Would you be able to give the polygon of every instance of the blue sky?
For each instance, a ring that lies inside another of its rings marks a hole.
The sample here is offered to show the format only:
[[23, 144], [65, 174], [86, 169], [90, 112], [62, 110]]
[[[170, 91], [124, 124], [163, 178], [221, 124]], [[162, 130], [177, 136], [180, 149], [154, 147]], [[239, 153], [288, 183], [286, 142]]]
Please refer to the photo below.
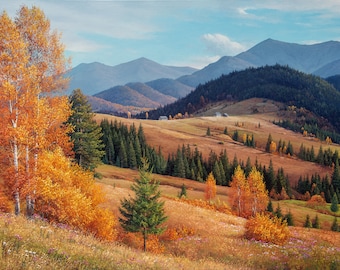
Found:
[[66, 47], [66, 54], [71, 57], [73, 66], [83, 63], [100, 62], [112, 66], [139, 58], [144, 57], [165, 65], [188, 66], [200, 68], [218, 60], [222, 56], [233, 56], [250, 48], [265, 39], [270, 38], [282, 41], [304, 44], [311, 44], [334, 40], [340, 41], [340, 0], [286, 0], [282, 1], [268, 0], [233, 0], [119, 0], [105, 0], [101, 1], [93, 0], [13, 0], [2, 1], [0, 9], [6, 10], [9, 15], [14, 17], [21, 5], [36, 6], [40, 7], [51, 21], [52, 28], [62, 32], [62, 41]]

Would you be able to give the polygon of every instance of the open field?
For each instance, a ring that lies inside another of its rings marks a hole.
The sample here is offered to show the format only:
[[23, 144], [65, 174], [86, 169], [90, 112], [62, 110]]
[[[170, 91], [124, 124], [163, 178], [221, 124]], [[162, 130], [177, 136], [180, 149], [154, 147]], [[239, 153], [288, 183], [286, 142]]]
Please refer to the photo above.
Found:
[[[192, 234], [173, 240], [160, 240], [165, 249], [162, 254], [143, 253], [118, 242], [112, 243], [99, 241], [61, 224], [50, 225], [41, 220], [28, 221], [24, 218], [0, 214], [0, 238], [2, 242], [0, 256], [0, 269], [13, 269], [14, 265], [19, 266], [15, 269], [144, 269], [215, 269], [340, 269], [340, 238], [338, 233], [326, 230], [308, 229], [297, 227], [290, 227], [290, 237], [287, 243], [282, 246], [251, 240], [246, 240], [243, 235], [246, 219], [192, 205], [185, 202], [173, 199], [179, 191], [179, 187], [183, 182], [188, 188], [188, 198], [194, 199], [203, 197], [204, 184], [182, 179], [153, 175], [161, 181], [162, 199], [165, 203], [166, 214], [169, 218], [166, 223], [167, 228], [187, 228]], [[108, 201], [102, 206], [112, 209], [118, 217], [120, 200], [131, 193], [129, 187], [137, 175], [137, 171], [104, 165], [99, 167], [98, 171], [103, 177], [99, 182]], [[308, 209], [303, 206], [303, 202], [293, 201], [279, 201], [283, 212], [289, 207], [293, 211], [294, 219], [299, 220], [299, 210], [302, 217]], [[227, 196], [228, 188], [221, 188], [218, 196], [221, 201], [227, 200]], [[320, 215], [320, 221], [324, 224], [324, 217]], [[314, 217], [313, 210], [309, 211], [312, 219]]]

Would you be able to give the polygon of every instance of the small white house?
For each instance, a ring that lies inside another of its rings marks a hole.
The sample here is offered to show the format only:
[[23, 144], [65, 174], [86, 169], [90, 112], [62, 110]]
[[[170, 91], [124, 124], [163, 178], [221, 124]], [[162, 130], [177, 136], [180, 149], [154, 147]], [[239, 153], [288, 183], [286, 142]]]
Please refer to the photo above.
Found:
[[221, 117], [221, 113], [220, 112], [216, 112], [215, 115], [217, 117]]
[[160, 115], [159, 120], [168, 120], [168, 117], [166, 116], [161, 116]]

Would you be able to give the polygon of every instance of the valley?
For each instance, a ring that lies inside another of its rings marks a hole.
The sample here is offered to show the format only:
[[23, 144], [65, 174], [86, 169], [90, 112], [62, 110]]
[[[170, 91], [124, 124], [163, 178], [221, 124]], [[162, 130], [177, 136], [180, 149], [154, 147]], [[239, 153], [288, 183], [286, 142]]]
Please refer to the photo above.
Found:
[[[253, 165], [256, 160], [260, 164], [268, 166], [271, 159], [276, 170], [283, 167], [291, 182], [292, 186], [297, 182], [300, 176], [305, 176], [317, 173], [323, 176], [327, 174], [331, 175], [332, 169], [310, 162], [300, 160], [295, 157], [288, 157], [287, 155], [271, 154], [265, 152], [264, 149], [270, 133], [277, 143], [280, 139], [286, 142], [290, 141], [295, 151], [299, 150], [301, 144], [307, 147], [313, 147], [317, 151], [321, 145], [325, 148], [330, 147], [333, 151], [336, 149], [340, 150], [339, 145], [327, 145], [311, 137], [304, 137], [300, 134], [284, 129], [272, 123], [278, 117], [276, 113], [241, 115], [233, 116], [232, 113], [241, 110], [237, 107], [242, 106], [244, 111], [248, 111], [245, 102], [238, 105], [230, 106], [230, 117], [215, 117], [213, 112], [217, 109], [211, 109], [205, 113], [210, 116], [201, 116], [187, 119], [163, 121], [155, 120], [147, 120], [119, 118], [109, 115], [97, 114], [95, 119], [99, 122], [104, 118], [110, 121], [118, 121], [130, 125], [134, 123], [137, 128], [141, 124], [144, 130], [146, 137], [148, 143], [156, 149], [160, 147], [165, 158], [170, 154], [175, 153], [178, 147], [189, 144], [192, 150], [196, 148], [207, 158], [210, 152], [213, 151], [218, 154], [225, 148], [230, 161], [235, 157], [245, 163], [249, 156]], [[230, 139], [235, 130], [239, 130], [241, 138], [243, 133], [250, 134], [254, 134], [256, 144], [256, 148], [250, 148], [245, 146], [241, 143]], [[260, 102], [257, 99], [247, 102], [250, 107]], [[211, 130], [211, 136], [206, 136], [206, 132], [209, 126]], [[223, 134], [225, 127], [228, 131], [228, 135]]]

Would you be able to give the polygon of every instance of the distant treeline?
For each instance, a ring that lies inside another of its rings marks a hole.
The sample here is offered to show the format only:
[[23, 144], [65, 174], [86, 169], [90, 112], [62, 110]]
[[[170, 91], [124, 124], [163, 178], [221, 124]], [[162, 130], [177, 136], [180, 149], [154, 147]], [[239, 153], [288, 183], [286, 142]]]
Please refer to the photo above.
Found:
[[[212, 102], [227, 100], [239, 101], [256, 97], [269, 99], [283, 103], [289, 106], [295, 106], [299, 108], [304, 108], [312, 112], [316, 115], [327, 119], [333, 126], [336, 132], [340, 133], [340, 92], [334, 88], [331, 84], [319, 77], [303, 73], [290, 68], [286, 66], [274, 65], [276, 66], [266, 66], [258, 68], [249, 68], [243, 71], [233, 72], [228, 75], [223, 75], [219, 78], [198, 86], [195, 90], [185, 97], [173, 103], [149, 112], [149, 119], [158, 119], [160, 115], [173, 116], [179, 113], [185, 114], [186, 113], [191, 114], [205, 108], [206, 105]], [[145, 117], [145, 115], [139, 115], [139, 117]]]
[[[258, 164], [257, 160], [252, 165], [249, 157], [244, 164], [244, 161], [238, 160], [236, 156], [230, 161], [226, 150], [221, 151], [218, 155], [215, 152], [211, 151], [208, 158], [204, 159], [201, 152], [196, 147], [193, 149], [188, 145], [179, 146], [176, 152], [171, 154], [165, 159], [160, 149], [157, 150], [147, 145], [142, 125], [137, 129], [133, 123], [130, 127], [116, 121], [110, 122], [107, 120], [103, 120], [100, 125], [102, 129], [103, 135], [102, 139], [105, 145], [105, 155], [103, 159], [103, 163], [114, 165], [119, 167], [136, 169], [140, 166], [142, 156], [147, 157], [151, 164], [155, 173], [180, 177], [194, 180], [204, 182], [210, 172], [213, 172], [215, 178], [218, 185], [228, 186], [232, 180], [232, 176], [236, 167], [240, 165], [247, 176], [251, 170], [252, 166], [254, 166], [263, 174], [266, 187], [272, 197], [281, 198], [287, 198], [292, 196], [292, 190], [289, 184], [288, 176], [284, 172], [283, 168], [278, 169], [276, 173], [271, 160], [268, 167]], [[335, 162], [336, 169], [330, 182], [328, 178], [320, 180], [313, 179], [321, 179], [318, 175], [313, 176], [311, 184], [308, 177], [303, 179], [301, 178], [297, 187], [297, 191], [303, 194], [308, 191], [311, 194], [324, 194], [327, 201], [335, 192], [339, 193], [340, 185], [340, 175], [336, 176], [338, 169], [338, 162]], [[316, 189], [313, 184], [315, 182], [318, 188]]]
[[307, 118], [303, 126], [302, 127], [300, 123], [295, 123], [289, 120], [285, 120], [275, 121], [273, 123], [284, 128], [297, 132], [305, 131], [309, 134], [312, 134], [317, 138], [322, 141], [324, 141], [328, 138], [331, 138], [332, 142], [340, 144], [340, 134], [335, 132], [336, 131], [331, 131], [325, 130], [315, 122], [311, 121], [310, 122]]

